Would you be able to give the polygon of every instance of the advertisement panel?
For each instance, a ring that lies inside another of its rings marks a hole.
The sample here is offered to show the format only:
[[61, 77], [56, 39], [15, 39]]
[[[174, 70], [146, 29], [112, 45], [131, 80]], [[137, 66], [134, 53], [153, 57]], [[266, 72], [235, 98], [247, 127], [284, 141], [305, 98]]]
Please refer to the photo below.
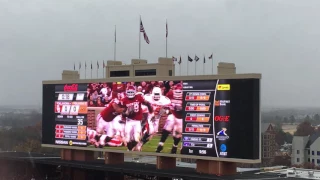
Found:
[[245, 159], [252, 160], [259, 159], [260, 116], [259, 97], [260, 99], [260, 79], [221, 79], [217, 80], [195, 80], [171, 81], [113, 82], [54, 84], [43, 85], [43, 145], [72, 146], [90, 148], [98, 148], [102, 150], [123, 150], [123, 152], [133, 151], [153, 153], [165, 153], [174, 154], [178, 157], [182, 155], [189, 156], [200, 156], [220, 158]]

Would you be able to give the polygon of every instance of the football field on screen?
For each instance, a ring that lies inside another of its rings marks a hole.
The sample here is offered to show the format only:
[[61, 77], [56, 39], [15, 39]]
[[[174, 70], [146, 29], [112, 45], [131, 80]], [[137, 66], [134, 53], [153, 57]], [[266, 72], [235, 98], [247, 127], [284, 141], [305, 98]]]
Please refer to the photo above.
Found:
[[[142, 152], [155, 152], [159, 142], [161, 135], [154, 135], [151, 140], [146, 143], [142, 148]], [[170, 153], [173, 144], [173, 140], [172, 136], [168, 136], [168, 137], [164, 145], [164, 148], [161, 153]], [[114, 149], [127, 151], [126, 147], [122, 146], [123, 147], [105, 147], [105, 149]], [[180, 142], [178, 147], [180, 148], [181, 144], [181, 142]], [[180, 153], [180, 151], [176, 152], [179, 153]], [[93, 149], [93, 146], [89, 146], [92, 147]]]

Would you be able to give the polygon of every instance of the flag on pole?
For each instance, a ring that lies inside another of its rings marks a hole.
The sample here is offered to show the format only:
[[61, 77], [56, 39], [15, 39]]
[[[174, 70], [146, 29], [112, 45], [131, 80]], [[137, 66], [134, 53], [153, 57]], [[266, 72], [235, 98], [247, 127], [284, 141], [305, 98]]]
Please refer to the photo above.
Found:
[[168, 25], [166, 20], [166, 39], [168, 36]]
[[200, 58], [195, 55], [195, 59], [193, 59], [197, 62], [199, 59]]
[[97, 69], [99, 69], [99, 64], [97, 60]]
[[81, 62], [79, 62], [79, 71], [81, 68]]
[[204, 55], [204, 59], [203, 63], [206, 63], [206, 60]]
[[142, 32], [144, 37], [144, 39], [148, 45], [150, 43], [149, 39], [144, 28], [141, 18], [140, 19], [140, 32]]
[[74, 72], [75, 70], [75, 62], [74, 64]]
[[213, 58], [213, 54], [212, 54], [207, 58], [212, 59]]
[[180, 65], [182, 61], [181, 56], [180, 57], [180, 58], [178, 62], [179, 66]]
[[193, 62], [193, 59], [189, 56], [188, 55], [188, 60], [189, 62]]
[[177, 61], [177, 57], [176, 59], [173, 55], [172, 58], [173, 62]]
[[107, 67], [105, 65], [104, 59], [103, 61], [103, 68]]
[[87, 67], [87, 65], [85, 60], [85, 70]]
[[92, 62], [91, 60], [91, 71], [93, 69]]

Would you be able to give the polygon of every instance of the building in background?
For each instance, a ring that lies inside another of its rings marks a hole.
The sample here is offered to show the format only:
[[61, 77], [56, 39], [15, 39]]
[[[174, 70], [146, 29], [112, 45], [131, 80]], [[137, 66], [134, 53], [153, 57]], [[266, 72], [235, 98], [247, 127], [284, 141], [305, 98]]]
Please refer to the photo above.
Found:
[[139, 59], [133, 59], [131, 60], [131, 64], [127, 65], [122, 63], [122, 61], [113, 61], [111, 60], [107, 61], [105, 75], [106, 78], [113, 77], [125, 77], [146, 76], [175, 76], [175, 65], [172, 58], [164, 58], [160, 57], [159, 59], [158, 57], [158, 63], [150, 63], [149, 64], [147, 60]]
[[276, 154], [277, 142], [276, 144], [275, 137], [276, 132], [274, 129], [273, 125], [269, 123], [262, 123], [261, 126], [261, 133], [262, 140], [261, 138], [262, 149], [261, 147], [262, 153], [261, 152], [262, 158], [262, 165], [265, 166], [271, 166], [274, 160], [274, 158]]
[[292, 148], [291, 161], [292, 165], [302, 165], [306, 163], [309, 163], [315, 166], [320, 166], [320, 134], [319, 132], [309, 136], [294, 136], [293, 139], [292, 144]]

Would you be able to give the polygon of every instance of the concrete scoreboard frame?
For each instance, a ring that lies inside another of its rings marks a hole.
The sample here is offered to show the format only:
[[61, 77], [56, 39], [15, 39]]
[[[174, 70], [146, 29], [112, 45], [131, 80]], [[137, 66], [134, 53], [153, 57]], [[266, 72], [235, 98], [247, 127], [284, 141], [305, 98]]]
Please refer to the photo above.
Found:
[[227, 158], [211, 157], [203, 156], [189, 155], [173, 154], [165, 153], [145, 152], [129, 151], [106, 149], [101, 149], [82, 147], [67, 146], [59, 145], [45, 144], [41, 144], [42, 147], [54, 148], [75, 150], [80, 151], [94, 151], [110, 153], [115, 154], [113, 153], [120, 154], [129, 154], [140, 155], [161, 157], [174, 158], [185, 158], [201, 160], [210, 161], [222, 162], [243, 163], [261, 163], [261, 79], [262, 75], [258, 73], [250, 73], [246, 74], [232, 74], [210, 75], [186, 76], [172, 76], [158, 77], [160, 76], [154, 77], [147, 76], [141, 77], [128, 77], [100, 79], [79, 79], [57, 80], [47, 80], [42, 82], [43, 85], [48, 84], [69, 84], [73, 83], [77, 84], [82, 83], [87, 83], [110, 82], [130, 82], [153, 81], [168, 81], [201, 80], [206, 80], [229, 79], [259, 79], [259, 97], [259, 126], [260, 124], [259, 131], [259, 159], [249, 159]]

